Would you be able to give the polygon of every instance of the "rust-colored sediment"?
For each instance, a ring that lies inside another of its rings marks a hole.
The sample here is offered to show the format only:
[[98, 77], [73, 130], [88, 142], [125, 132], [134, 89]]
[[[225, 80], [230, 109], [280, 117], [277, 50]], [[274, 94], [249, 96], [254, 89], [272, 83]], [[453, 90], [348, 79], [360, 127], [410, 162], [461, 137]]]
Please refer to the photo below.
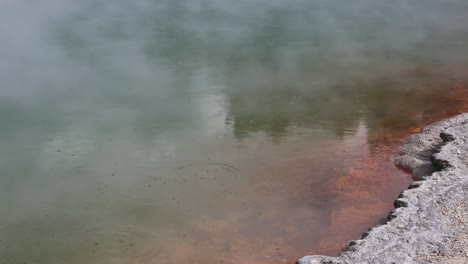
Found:
[[[422, 128], [435, 121], [468, 111], [468, 86], [456, 85], [452, 89], [435, 91], [426, 96], [432, 99], [422, 111], [401, 121], [411, 125], [397, 129], [391, 130], [392, 124], [385, 124], [386, 120], [382, 120], [380, 124], [372, 124], [378, 128], [367, 132], [364, 141], [361, 134], [350, 139], [349, 144], [345, 149], [335, 152], [330, 158], [334, 160], [324, 167], [330, 165], [329, 180], [312, 182], [308, 183], [308, 179], [301, 178], [301, 185], [306, 188], [323, 190], [321, 197], [327, 197], [322, 202], [321, 208], [329, 211], [328, 218], [324, 222], [314, 225], [295, 221], [302, 234], [282, 237], [284, 244], [293, 246], [284, 250], [282, 258], [287, 259], [286, 263], [293, 263], [300, 256], [310, 254], [337, 255], [347, 241], [358, 238], [370, 227], [384, 220], [393, 207], [393, 202], [402, 190], [407, 188], [412, 180], [408, 173], [396, 168], [392, 159], [399, 147], [409, 135], [419, 132]], [[303, 199], [308, 199], [304, 194], [308, 191], [298, 189], [299, 196]], [[276, 262], [272, 260], [271, 263], [278, 263], [276, 258]], [[307, 228], [311, 226], [313, 230]]]
[[[395, 120], [391, 115], [387, 118], [376, 118], [374, 123], [362, 124], [353, 135], [344, 136], [343, 144], [339, 146], [333, 145], [326, 154], [313, 152], [302, 152], [255, 171], [252, 183], [252, 191], [256, 195], [245, 194], [244, 200], [256, 199], [260, 193], [263, 200], [253, 203], [233, 202], [232, 214], [220, 216], [208, 216], [193, 220], [188, 236], [180, 234], [169, 234], [174, 239], [166, 241], [166, 247], [156, 250], [150, 247], [141, 249], [137, 254], [129, 257], [129, 264], [138, 261], [146, 261], [156, 258], [173, 263], [190, 262], [195, 263], [254, 264], [293, 263], [301, 256], [311, 254], [337, 255], [347, 241], [357, 238], [370, 227], [384, 220], [393, 207], [393, 202], [401, 191], [407, 188], [411, 181], [411, 176], [395, 167], [392, 157], [406, 138], [432, 122], [464, 112], [468, 112], [468, 88], [460, 84], [449, 90], [435, 90], [423, 95], [432, 99], [421, 109], [412, 113], [403, 120]], [[289, 180], [284, 180], [286, 174]]]
[[[386, 135], [372, 135], [368, 142], [371, 153], [367, 155], [360, 155], [358, 147], [351, 166], [348, 167], [346, 173], [328, 185], [331, 192], [336, 192], [335, 204], [339, 204], [339, 209], [335, 208], [330, 215], [329, 226], [321, 233], [320, 242], [315, 246], [308, 249], [307, 254], [337, 255], [347, 241], [358, 238], [362, 233], [373, 225], [385, 219], [389, 211], [393, 209], [393, 202], [397, 195], [408, 186], [411, 180], [407, 173], [395, 167], [390, 157], [394, 157], [399, 147], [409, 135], [420, 132], [422, 128], [436, 121], [462, 113], [468, 112], [468, 87], [457, 85], [443, 94], [435, 93], [432, 100], [425, 111], [409, 117], [415, 125]], [[395, 183], [394, 178], [400, 179]], [[386, 185], [393, 183], [393, 186]]]

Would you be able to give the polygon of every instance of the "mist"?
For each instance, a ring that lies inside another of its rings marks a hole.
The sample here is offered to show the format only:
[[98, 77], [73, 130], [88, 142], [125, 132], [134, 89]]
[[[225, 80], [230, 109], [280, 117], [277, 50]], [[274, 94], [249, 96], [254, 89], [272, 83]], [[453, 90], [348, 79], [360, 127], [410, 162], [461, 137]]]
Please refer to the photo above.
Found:
[[[39, 1], [5, 0], [0, 5], [0, 116], [6, 125], [1, 131], [3, 144], [9, 149], [19, 140], [32, 149], [27, 153], [32, 167], [48, 138], [80, 130], [94, 137], [93, 141], [99, 141], [127, 127], [143, 127], [138, 140], [154, 140], [171, 141], [167, 135], [177, 135], [191, 138], [195, 135], [232, 135], [240, 140], [259, 131], [275, 137], [283, 137], [291, 126], [326, 128], [340, 136], [357, 128], [360, 119], [375, 120], [413, 115], [431, 94], [407, 96], [414, 89], [434, 90], [443, 86], [442, 80], [451, 80], [464, 74], [458, 67], [467, 63], [466, 49], [468, 42], [468, 3], [462, 0], [440, 1], [433, 0], [405, 1], [288, 1], [270, 0], [248, 1], [123, 1], [71, 1], [45, 0]], [[3, 152], [5, 168], [12, 176], [20, 165], [13, 152], [22, 157], [25, 149]], [[387, 100], [379, 102], [381, 109], [373, 102], [386, 95]]]
[[[400, 1], [392, 2], [361, 0], [352, 2], [342, 1], [220, 1], [140, 1], [136, 4], [125, 1], [63, 1], [45, 0], [36, 2], [7, 0], [2, 2], [1, 15], [1, 68], [2, 94], [29, 97], [46, 89], [69, 90], [86, 88], [97, 91], [95, 83], [101, 81], [105, 87], [111, 79], [118, 78], [130, 84], [131, 88], [115, 87], [111, 89], [144, 89], [150, 85], [152, 91], [175, 89], [174, 79], [189, 78], [201, 69], [207, 68], [216, 72], [221, 79], [238, 78], [232, 75], [244, 75], [247, 83], [255, 76], [283, 79], [285, 84], [293, 78], [305, 79], [308, 89], [353, 76], [368, 77], [399, 65], [461, 63], [467, 61], [459, 52], [466, 44], [468, 31], [465, 26], [468, 19], [466, 12], [468, 4], [464, 1]], [[154, 87], [155, 81], [167, 83], [166, 87]]]
[[[52, 100], [46, 107], [56, 107], [58, 112], [63, 104], [78, 104], [85, 109], [87, 104], [105, 104], [113, 96], [126, 99], [121, 103], [132, 109], [132, 102], [164, 112], [187, 112], [179, 109], [186, 101], [180, 98], [181, 91], [220, 87], [225, 91], [246, 93], [290, 89], [311, 95], [321, 89], [333, 90], [337, 85], [346, 86], [351, 82], [372, 80], [403, 71], [435, 65], [442, 73], [445, 66], [465, 63], [467, 58], [462, 54], [467, 43], [468, 31], [465, 26], [468, 19], [466, 12], [468, 4], [464, 1], [401, 1], [391, 2], [363, 0], [355, 1], [271, 1], [140, 1], [136, 4], [125, 1], [62, 1], [46, 0], [33, 2], [8, 0], [2, 2], [0, 11], [1, 37], [0, 89], [2, 101], [22, 103], [22, 107], [38, 107], [36, 97]], [[148, 96], [135, 98], [141, 92]]]
[[[115, 238], [123, 225], [128, 229], [125, 239], [160, 245], [180, 230], [194, 228], [191, 221], [203, 215], [236, 214], [239, 207], [232, 204], [245, 196], [254, 207], [265, 206], [256, 184], [273, 200], [280, 189], [310, 199], [311, 204], [285, 198], [275, 215], [288, 224], [284, 210], [300, 214], [305, 207], [314, 224], [323, 222], [333, 210], [321, 208], [321, 189], [296, 192], [300, 180], [329, 181], [328, 166], [335, 167], [323, 153], [331, 149], [345, 148], [357, 138], [372, 151], [372, 141], [406, 129], [429, 116], [445, 102], [439, 99], [461, 80], [466, 80], [465, 71], [468, 60], [468, 0], [371, 1], [251, 0], [143, 0], [139, 1], [55, 0], [2, 0], [0, 4], [0, 196], [0, 211], [8, 212], [0, 221], [0, 261], [20, 262], [26, 257], [47, 264], [61, 263], [73, 253], [66, 263], [96, 263], [107, 256], [89, 254], [83, 230], [99, 230], [104, 238]], [[236, 220], [234, 233], [255, 222], [256, 212], [247, 216], [255, 220]], [[312, 158], [275, 163], [282, 157], [295, 157], [302, 151]], [[289, 167], [308, 175], [289, 181]], [[264, 175], [274, 175], [278, 166], [288, 177], [271, 179]], [[178, 252], [169, 251], [166, 259], [177, 259]], [[114, 246], [111, 251], [119, 256], [123, 250]], [[267, 173], [251, 173], [260, 166]], [[245, 245], [261, 245], [254, 238]], [[205, 185], [194, 180], [214, 179]], [[36, 245], [41, 238], [47, 240], [41, 245]], [[163, 232], [167, 237], [153, 238]], [[188, 213], [179, 208], [195, 209]], [[177, 205], [169, 204], [177, 198]]]

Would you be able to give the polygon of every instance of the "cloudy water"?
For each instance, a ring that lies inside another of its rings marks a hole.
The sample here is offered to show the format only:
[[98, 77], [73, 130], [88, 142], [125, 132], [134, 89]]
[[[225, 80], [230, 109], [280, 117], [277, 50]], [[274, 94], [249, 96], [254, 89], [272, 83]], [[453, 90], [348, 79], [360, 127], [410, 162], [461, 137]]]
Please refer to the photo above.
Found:
[[399, 192], [408, 187], [411, 177], [394, 167], [392, 157], [405, 137], [432, 121], [468, 110], [467, 93], [468, 2], [460, 0], [440, 1], [317, 1], [293, 0], [222, 1], [206, 0], [177, 1], [147, 0], [139, 1], [3, 0], [0, 7], [0, 264], [28, 263], [47, 264], [120, 263], [193, 264], [220, 263], [294, 263], [295, 259], [306, 254], [337, 254], [346, 241], [357, 238], [371, 226], [384, 220]]

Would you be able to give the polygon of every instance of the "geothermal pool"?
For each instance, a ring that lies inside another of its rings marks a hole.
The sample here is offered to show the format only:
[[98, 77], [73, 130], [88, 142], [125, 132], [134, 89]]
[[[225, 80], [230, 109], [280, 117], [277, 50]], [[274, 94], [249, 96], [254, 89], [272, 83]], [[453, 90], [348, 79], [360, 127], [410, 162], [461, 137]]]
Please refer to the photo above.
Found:
[[0, 264], [25, 263], [49, 264], [140, 263], [170, 264], [187, 263], [263, 264], [290, 263], [305, 254], [338, 254], [344, 244], [385, 219], [395, 198], [412, 181], [411, 176], [395, 168], [392, 158], [406, 137], [432, 121], [468, 110], [467, 68], [468, 4], [464, 1], [395, 1], [391, 3], [361, 0], [352, 2], [294, 1], [111, 1], [7, 1], [0, 3], [0, 260]]

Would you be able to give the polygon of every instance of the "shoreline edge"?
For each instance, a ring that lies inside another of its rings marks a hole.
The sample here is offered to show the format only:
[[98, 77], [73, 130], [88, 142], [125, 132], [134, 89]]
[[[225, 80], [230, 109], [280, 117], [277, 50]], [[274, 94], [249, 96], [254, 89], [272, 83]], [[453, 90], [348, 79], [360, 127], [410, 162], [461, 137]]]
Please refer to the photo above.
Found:
[[333, 257], [317, 255], [306, 256], [298, 260], [295, 264], [335, 264], [360, 263], [468, 263], [468, 112], [436, 122], [426, 127], [419, 133], [410, 136], [407, 141], [401, 148], [395, 160], [395, 164], [400, 167], [411, 171], [415, 181], [404, 191], [400, 195], [394, 203], [395, 210], [388, 215], [386, 223], [371, 228], [362, 235], [361, 239], [350, 241], [337, 258]]

